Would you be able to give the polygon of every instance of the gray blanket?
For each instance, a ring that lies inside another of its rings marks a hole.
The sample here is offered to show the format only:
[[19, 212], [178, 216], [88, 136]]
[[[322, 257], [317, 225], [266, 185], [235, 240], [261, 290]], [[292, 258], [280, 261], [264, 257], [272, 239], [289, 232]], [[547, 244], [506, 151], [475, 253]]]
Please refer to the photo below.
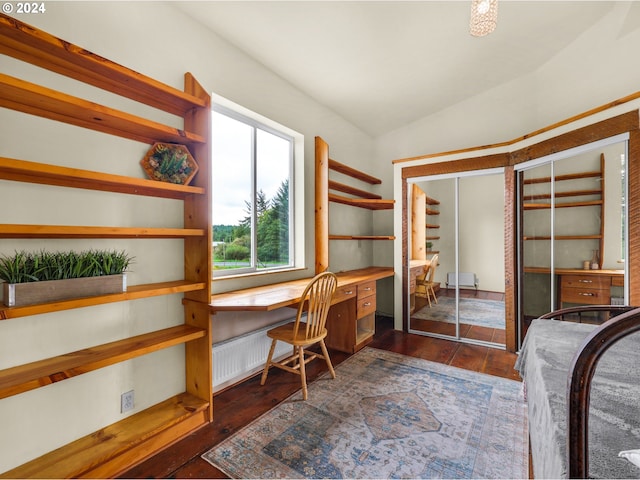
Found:
[[[573, 356], [589, 333], [596, 327], [592, 325], [539, 319], [533, 321], [528, 331], [515, 367], [520, 373], [525, 382], [529, 415], [529, 426], [534, 474], [535, 478], [563, 478], [567, 476], [566, 447], [566, 390], [568, 369]], [[613, 345], [603, 356], [598, 364], [592, 386], [589, 422], [589, 449], [590, 463], [589, 476], [593, 478], [640, 478], [640, 468], [617, 456], [620, 451], [640, 448], [640, 333], [635, 333]]]

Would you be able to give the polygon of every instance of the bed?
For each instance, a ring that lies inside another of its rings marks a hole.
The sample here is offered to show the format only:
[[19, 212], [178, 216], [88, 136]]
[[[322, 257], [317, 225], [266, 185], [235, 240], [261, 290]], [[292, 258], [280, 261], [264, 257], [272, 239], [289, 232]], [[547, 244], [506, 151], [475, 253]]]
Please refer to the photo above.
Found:
[[[516, 366], [524, 382], [528, 405], [531, 452], [534, 478], [640, 478], [640, 468], [624, 458], [618, 456], [620, 451], [640, 449], [640, 308], [617, 306], [590, 306], [559, 310], [532, 321], [524, 340]], [[592, 310], [612, 317], [600, 325], [564, 321], [566, 317], [586, 314]]]

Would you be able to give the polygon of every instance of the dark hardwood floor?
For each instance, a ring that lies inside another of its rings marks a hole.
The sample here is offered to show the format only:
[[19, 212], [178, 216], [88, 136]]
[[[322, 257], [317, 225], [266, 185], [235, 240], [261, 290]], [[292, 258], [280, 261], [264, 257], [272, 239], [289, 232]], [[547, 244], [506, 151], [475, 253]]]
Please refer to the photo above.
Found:
[[[276, 369], [271, 369], [266, 386], [259, 386], [259, 376], [255, 376], [219, 393], [214, 396], [214, 421], [192, 434], [123, 474], [121, 478], [227, 478], [224, 474], [199, 457], [200, 455], [288, 397], [300, 388], [298, 376]], [[376, 320], [376, 334], [373, 341], [369, 346], [475, 371], [511, 379], [520, 380], [518, 373], [513, 368], [517, 355], [497, 349], [454, 342], [412, 334], [407, 334], [393, 329], [392, 318], [381, 317]], [[307, 374], [310, 382], [327, 369], [323, 361], [315, 361], [308, 365]], [[329, 351], [333, 364], [338, 365], [350, 355], [335, 351]]]

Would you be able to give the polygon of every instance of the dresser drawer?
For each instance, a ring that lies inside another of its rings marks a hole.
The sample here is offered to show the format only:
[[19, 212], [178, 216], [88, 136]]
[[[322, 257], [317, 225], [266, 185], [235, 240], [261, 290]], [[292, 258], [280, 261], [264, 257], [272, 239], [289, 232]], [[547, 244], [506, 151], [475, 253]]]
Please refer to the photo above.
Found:
[[357, 287], [354, 285], [350, 285], [352, 286], [337, 287], [332, 299], [332, 303], [339, 303], [349, 299], [350, 298], [356, 298], [357, 292]]
[[601, 289], [593, 289], [585, 287], [583, 288], [563, 288], [561, 294], [561, 302], [584, 304], [603, 304], [607, 305], [610, 304], [610, 291], [608, 287]]
[[624, 276], [622, 275], [614, 275], [616, 276], [612, 276], [612, 280], [611, 282], [612, 286], [624, 286]]
[[562, 275], [561, 280], [561, 287], [564, 291], [565, 288], [576, 288], [599, 289], [609, 288], [611, 285], [611, 276], [593, 275]]
[[375, 295], [376, 291], [376, 281], [371, 281], [369, 282], [363, 282], [357, 286], [357, 294], [359, 300], [368, 296]]
[[370, 295], [363, 298], [358, 298], [357, 307], [357, 318], [361, 318], [375, 312], [376, 308], [376, 295]]

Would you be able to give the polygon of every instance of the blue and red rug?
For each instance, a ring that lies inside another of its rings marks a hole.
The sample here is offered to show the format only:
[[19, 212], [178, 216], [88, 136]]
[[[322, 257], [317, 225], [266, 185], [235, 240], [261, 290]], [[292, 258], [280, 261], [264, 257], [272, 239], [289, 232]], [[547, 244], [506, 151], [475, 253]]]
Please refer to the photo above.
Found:
[[233, 478], [528, 478], [528, 436], [525, 403], [520, 382], [504, 379], [367, 347], [336, 367], [337, 379], [325, 375], [309, 385], [309, 398], [305, 403], [299, 392], [204, 454], [203, 458]]

